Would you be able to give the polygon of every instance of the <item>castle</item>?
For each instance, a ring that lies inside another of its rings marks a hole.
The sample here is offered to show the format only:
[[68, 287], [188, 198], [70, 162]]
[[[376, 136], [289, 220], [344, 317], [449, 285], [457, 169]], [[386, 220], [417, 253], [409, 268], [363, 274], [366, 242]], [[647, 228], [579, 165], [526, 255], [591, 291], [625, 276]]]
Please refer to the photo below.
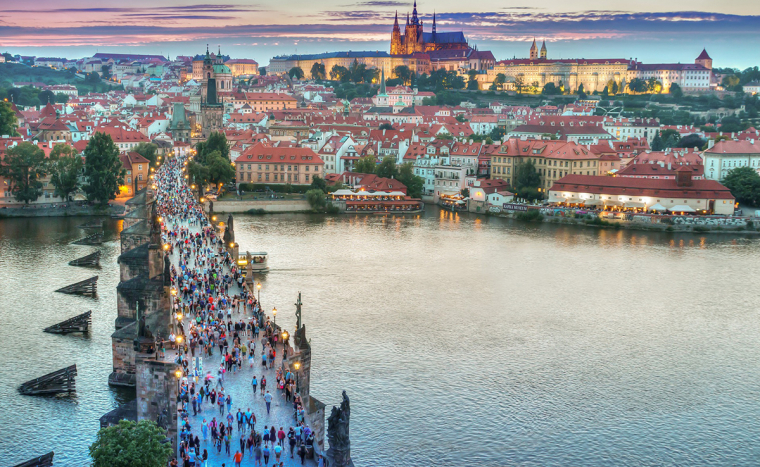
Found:
[[408, 13], [405, 28], [403, 36], [401, 33], [398, 21], [398, 15], [397, 11], [391, 36], [391, 47], [390, 51], [391, 55], [406, 55], [418, 52], [426, 52], [440, 50], [464, 50], [471, 49], [465, 38], [463, 32], [437, 32], [436, 25], [435, 14], [433, 15], [432, 32], [429, 33], [423, 32], [423, 23], [419, 20], [417, 10], [416, 0], [415, 0], [412, 15], [410, 20]]

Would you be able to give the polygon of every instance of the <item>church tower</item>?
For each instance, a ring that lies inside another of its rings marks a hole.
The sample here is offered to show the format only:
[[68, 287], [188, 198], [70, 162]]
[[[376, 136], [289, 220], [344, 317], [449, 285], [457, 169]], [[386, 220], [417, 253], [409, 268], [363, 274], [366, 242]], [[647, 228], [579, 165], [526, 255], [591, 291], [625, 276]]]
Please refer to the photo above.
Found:
[[534, 60], [538, 59], [539, 54], [539, 50], [536, 43], [535, 38], [530, 49], [530, 60]]
[[391, 55], [398, 55], [404, 53], [403, 48], [401, 37], [400, 28], [398, 22], [398, 15], [396, 11], [393, 29], [391, 39], [391, 49], [390, 51]]
[[711, 70], [712, 68], [712, 60], [711, 58], [706, 51], [707, 50], [703, 48], [703, 50], [700, 55], [699, 55], [695, 61], [695, 64], [704, 66], [706, 68]]
[[207, 50], [203, 66], [203, 76], [201, 88], [201, 102], [200, 106], [201, 114], [201, 132], [202, 138], [206, 139], [213, 131], [220, 131], [223, 127], [223, 105], [219, 100], [217, 96], [217, 92], [216, 73], [214, 67], [214, 61], [216, 57], [212, 58], [207, 45]]
[[409, 54], [424, 51], [424, 45], [422, 23], [419, 19], [417, 9], [416, 0], [415, 0], [411, 20], [406, 28], [404, 41], [406, 46], [406, 53]]
[[547, 49], [546, 44], [544, 39], [542, 45], [540, 52], [540, 58], [542, 59], [546, 59], [547, 57]]

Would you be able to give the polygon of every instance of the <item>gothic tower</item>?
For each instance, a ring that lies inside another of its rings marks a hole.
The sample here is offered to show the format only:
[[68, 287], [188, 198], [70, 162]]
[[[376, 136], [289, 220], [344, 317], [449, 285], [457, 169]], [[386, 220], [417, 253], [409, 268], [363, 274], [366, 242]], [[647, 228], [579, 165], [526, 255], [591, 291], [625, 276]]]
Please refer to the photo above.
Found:
[[536, 43], [535, 38], [530, 49], [530, 59], [533, 60], [538, 59], [539, 54], [539, 50]]
[[712, 60], [708, 53], [707, 54], [706, 49], [702, 49], [704, 50], [700, 54], [695, 61], [695, 64], [704, 66], [704, 67], [708, 69], [712, 69]]
[[437, 32], [436, 25], [436, 16], [434, 11], [432, 26], [432, 43], [435, 44], [436, 42], [436, 30]]
[[391, 55], [397, 55], [405, 53], [402, 48], [403, 46], [401, 38], [400, 28], [398, 22], [398, 15], [396, 11], [393, 29], [391, 39], [391, 49], [390, 51]]
[[544, 39], [540, 52], [540, 58], [542, 59], [546, 59], [547, 57], [547, 49], [546, 44]]

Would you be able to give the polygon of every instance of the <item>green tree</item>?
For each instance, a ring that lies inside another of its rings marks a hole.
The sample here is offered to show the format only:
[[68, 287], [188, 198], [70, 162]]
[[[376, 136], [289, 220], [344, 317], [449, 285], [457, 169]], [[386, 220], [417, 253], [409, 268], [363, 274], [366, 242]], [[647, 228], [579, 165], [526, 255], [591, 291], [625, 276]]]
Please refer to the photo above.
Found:
[[397, 176], [397, 172], [396, 161], [394, 156], [387, 156], [382, 159], [379, 165], [378, 164], [374, 173], [380, 177], [390, 178]]
[[75, 149], [71, 146], [67, 144], [56, 144], [53, 148], [48, 159], [52, 160], [56, 160], [62, 157], [71, 157], [76, 154]]
[[205, 188], [210, 182], [210, 175], [209, 170], [207, 166], [193, 160], [189, 162], [187, 171], [190, 178], [194, 184], [198, 185], [201, 193], [205, 193]]
[[585, 99], [587, 96], [583, 83], [579, 84], [577, 91], [578, 98], [581, 99]]
[[397, 179], [407, 187], [407, 195], [413, 198], [421, 198], [424, 186], [424, 179], [421, 177], [414, 174], [414, 168], [412, 162], [407, 162], [398, 166], [398, 174]]
[[[196, 162], [204, 164], [207, 156], [214, 151], [219, 151], [222, 157], [230, 161], [229, 150], [229, 145], [226, 139], [226, 135], [221, 132], [212, 132], [206, 141], [197, 142], [196, 149], [197, 155], [195, 158]], [[273, 114], [269, 119], [274, 120]]]
[[141, 142], [132, 149], [132, 151], [138, 153], [149, 161], [151, 165], [155, 164], [157, 157], [157, 151], [158, 147], [156, 144], [152, 143]]
[[60, 93], [56, 93], [55, 96], [55, 102], [57, 103], [64, 104], [68, 102], [69, 98], [70, 97], [66, 94]]
[[154, 422], [146, 420], [142, 420], [136, 423], [128, 420], [122, 420], [116, 425], [100, 429], [94, 442], [88, 449], [93, 462], [93, 467], [163, 467], [167, 465], [167, 461], [173, 452], [171, 443], [165, 442], [167, 433]]
[[479, 85], [477, 79], [477, 74], [478, 74], [477, 70], [472, 69], [468, 71], [468, 75], [467, 88], [469, 90], [477, 90], [479, 89]]
[[654, 151], [661, 151], [666, 148], [663, 140], [660, 134], [660, 132], [657, 132], [656, 136], [653, 138], [651, 146], [651, 150]]
[[628, 89], [635, 94], [638, 93], [642, 93], [647, 91], [647, 86], [646, 81], [638, 78], [633, 78], [628, 84]]
[[518, 94], [522, 94], [522, 91], [525, 86], [524, 74], [518, 74], [515, 78], [514, 85], [518, 92]]
[[356, 60], [349, 66], [350, 79], [352, 82], [357, 83], [364, 82], [365, 77], [367, 68], [365, 64], [361, 64]]
[[315, 62], [312, 66], [310, 73], [313, 80], [326, 79], [326, 73], [324, 64], [317, 62]]
[[48, 90], [44, 90], [40, 92], [39, 92], [38, 96], [39, 102], [41, 105], [45, 105], [49, 103], [53, 103], [56, 102], [56, 97], [54, 93], [52, 91]]
[[334, 65], [330, 72], [330, 76], [332, 80], [343, 82], [347, 82], [350, 77], [349, 70], [345, 67], [338, 65]]
[[37, 145], [27, 142], [23, 142], [8, 149], [0, 167], [0, 174], [9, 181], [10, 190], [16, 200], [27, 204], [36, 200], [42, 193], [42, 183], [40, 179], [46, 175], [44, 152]]
[[541, 92], [544, 95], [553, 95], [560, 94], [560, 92], [556, 85], [552, 82], [550, 82], [545, 84]]
[[394, 75], [401, 80], [404, 85], [410, 84], [413, 74], [409, 67], [405, 65], [400, 65], [394, 68]]
[[[70, 195], [78, 190], [80, 186], [79, 176], [83, 167], [82, 158], [74, 153], [69, 155], [55, 158], [52, 157], [48, 164], [51, 177], [51, 182], [54, 187], [54, 195], [66, 201], [70, 201]], [[56, 148], [62, 146], [71, 147], [59, 144]]]
[[729, 171], [726, 176], [721, 182], [725, 186], [729, 189], [738, 202], [752, 206], [760, 206], [760, 176], [755, 169], [748, 167], [739, 167]]
[[288, 75], [289, 75], [291, 79], [295, 79], [299, 80], [303, 79], [304, 75], [304, 74], [303, 70], [299, 67], [293, 67], [288, 71]]
[[506, 82], [506, 75], [502, 73], [498, 73], [494, 79], [493, 84], [493, 85], [496, 89], [497, 90], [501, 90]]
[[17, 129], [17, 118], [9, 102], [0, 101], [0, 135], [17, 136], [16, 127]]
[[327, 184], [325, 180], [321, 177], [320, 177], [316, 175], [312, 178], [311, 188], [314, 189], [318, 189], [326, 193], [327, 191]]
[[514, 175], [516, 194], [521, 198], [532, 200], [541, 198], [538, 188], [540, 185], [540, 177], [531, 159], [527, 159], [527, 160], [515, 166]]
[[214, 151], [207, 156], [205, 164], [208, 169], [208, 181], [219, 188], [224, 184], [229, 182], [235, 177], [235, 169], [228, 159], [224, 158], [219, 151]]
[[683, 96], [683, 92], [680, 86], [676, 83], [672, 83], [669, 89], [669, 92], [676, 100], [680, 100]]
[[326, 206], [326, 201], [325, 192], [320, 189], [311, 189], [306, 192], [306, 198], [309, 204], [313, 210], [318, 211], [323, 211]]
[[460, 195], [465, 198], [469, 197], [470, 196], [470, 192], [469, 188], [462, 188], [464, 189], [460, 190]]
[[376, 169], [376, 160], [374, 156], [365, 156], [356, 161], [354, 168], [354, 172], [359, 173], [370, 174], [374, 174]]
[[86, 184], [84, 190], [90, 200], [103, 204], [107, 204], [109, 200], [113, 200], [119, 192], [119, 187], [124, 184], [124, 177], [126, 172], [119, 158], [119, 152], [110, 135], [96, 131], [90, 139], [84, 152], [85, 160], [85, 168], [84, 172]]
[[387, 122], [383, 122], [379, 127], [380, 130], [394, 130], [394, 128], [392, 124]]

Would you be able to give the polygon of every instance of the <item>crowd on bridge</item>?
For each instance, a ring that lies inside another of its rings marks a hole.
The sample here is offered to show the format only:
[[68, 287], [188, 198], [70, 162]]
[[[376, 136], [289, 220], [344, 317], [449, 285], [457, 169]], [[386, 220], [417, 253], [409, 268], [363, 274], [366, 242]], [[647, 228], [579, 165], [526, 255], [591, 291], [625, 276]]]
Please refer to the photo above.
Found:
[[[244, 272], [239, 269], [216, 228], [205, 213], [184, 178], [185, 157], [175, 157], [167, 160], [154, 176], [157, 208], [165, 251], [172, 259], [171, 272], [173, 328], [168, 340], [159, 343], [160, 355], [166, 357], [167, 345], [173, 349], [171, 355], [182, 370], [178, 391], [179, 446], [178, 457], [172, 460], [171, 466], [217, 467], [231, 465], [279, 466], [294, 465], [288, 461], [303, 464], [314, 455], [314, 434], [307, 423], [301, 398], [297, 391], [295, 374], [285, 367], [277, 367], [277, 357], [287, 351], [288, 342], [264, 312], [258, 300], [245, 284]], [[286, 417], [272, 413], [285, 406]], [[242, 381], [249, 381], [251, 388], [241, 391]], [[325, 466], [325, 460], [318, 455], [318, 466]]]

